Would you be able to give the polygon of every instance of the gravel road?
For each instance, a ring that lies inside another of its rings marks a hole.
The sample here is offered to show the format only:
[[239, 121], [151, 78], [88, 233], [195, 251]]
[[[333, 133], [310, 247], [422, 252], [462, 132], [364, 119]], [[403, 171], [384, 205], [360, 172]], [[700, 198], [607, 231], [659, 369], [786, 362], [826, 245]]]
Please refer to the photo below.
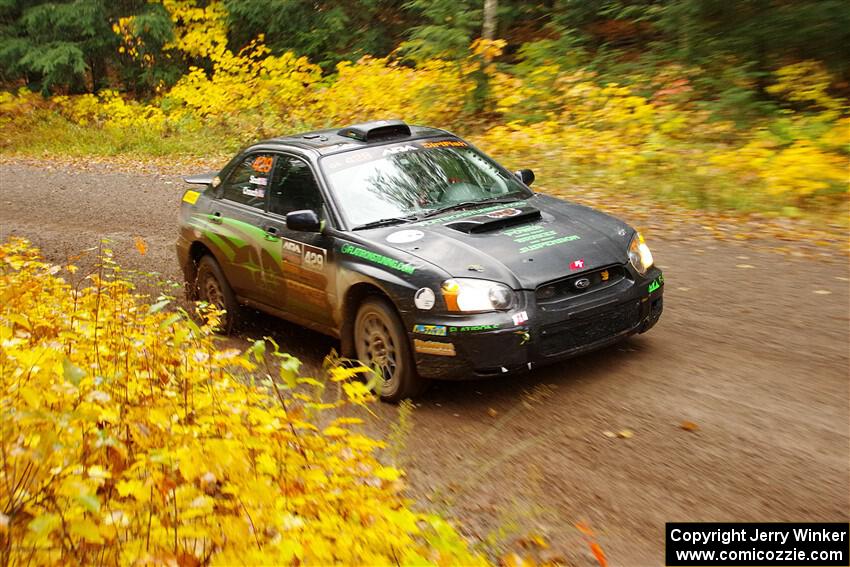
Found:
[[[847, 521], [850, 508], [850, 420], [848, 384], [850, 317], [847, 262], [792, 258], [765, 251], [765, 247], [706, 240], [668, 240], [649, 237], [657, 263], [665, 270], [665, 313], [655, 330], [610, 348], [519, 378], [463, 383], [440, 383], [418, 400], [405, 457], [411, 496], [462, 521], [467, 535], [510, 542], [515, 534], [541, 533], [552, 543], [549, 552], [573, 565], [594, 565], [575, 523], [590, 524], [613, 566], [662, 565], [665, 521]], [[17, 234], [33, 240], [50, 260], [60, 262], [95, 244], [102, 235], [113, 239], [116, 259], [125, 266], [179, 279], [173, 247], [179, 198], [184, 188], [178, 177], [154, 173], [123, 173], [111, 167], [38, 166], [7, 161], [0, 166], [0, 241]], [[259, 315], [254, 322], [255, 335], [273, 334], [312, 371], [335, 343], [329, 339]], [[396, 407], [380, 406], [377, 429], [385, 431], [396, 417]], [[132, 244], [138, 235], [147, 243], [148, 252], [142, 257]], [[692, 431], [681, 427], [686, 420], [699, 428]]]

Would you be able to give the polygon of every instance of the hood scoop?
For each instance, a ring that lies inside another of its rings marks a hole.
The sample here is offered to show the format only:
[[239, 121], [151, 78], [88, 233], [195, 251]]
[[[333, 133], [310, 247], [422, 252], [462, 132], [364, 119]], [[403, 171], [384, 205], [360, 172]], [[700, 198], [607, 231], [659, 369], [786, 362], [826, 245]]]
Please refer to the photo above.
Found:
[[536, 221], [541, 218], [541, 211], [531, 206], [513, 207], [506, 204], [505, 208], [478, 215], [468, 217], [445, 224], [446, 227], [465, 233], [483, 233], [498, 230], [510, 226]]

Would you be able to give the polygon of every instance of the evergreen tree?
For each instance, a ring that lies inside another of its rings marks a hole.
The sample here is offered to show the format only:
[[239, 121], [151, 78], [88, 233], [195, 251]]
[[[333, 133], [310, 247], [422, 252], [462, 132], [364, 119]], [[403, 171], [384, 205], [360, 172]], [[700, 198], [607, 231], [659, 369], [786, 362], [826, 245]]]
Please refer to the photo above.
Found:
[[312, 3], [300, 0], [224, 0], [230, 16], [229, 36], [231, 45], [237, 50], [259, 35], [264, 34], [266, 43], [276, 55], [287, 50], [306, 57], [330, 70], [335, 63], [345, 59], [352, 60], [367, 54], [382, 56], [387, 54], [397, 46], [407, 26], [401, 0], [362, 0], [356, 3], [343, 0], [320, 0]]

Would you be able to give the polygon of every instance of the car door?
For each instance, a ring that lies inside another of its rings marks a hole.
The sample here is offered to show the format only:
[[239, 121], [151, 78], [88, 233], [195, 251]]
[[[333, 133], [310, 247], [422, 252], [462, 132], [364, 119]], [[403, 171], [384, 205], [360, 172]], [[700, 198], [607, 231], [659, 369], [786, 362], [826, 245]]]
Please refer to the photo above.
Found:
[[278, 262], [269, 251], [277, 252], [277, 240], [271, 241], [264, 228], [264, 212], [268, 198], [268, 188], [275, 157], [271, 152], [253, 152], [246, 155], [232, 167], [220, 186], [217, 199], [212, 201], [206, 221], [210, 224], [216, 239], [214, 243], [221, 253], [219, 257], [224, 261], [222, 267], [229, 282], [238, 296], [261, 301], [263, 288], [274, 283], [267, 280], [274, 275], [267, 267], [277, 266]]
[[268, 212], [264, 229], [279, 238], [280, 266], [283, 281], [266, 289], [267, 296], [264, 301], [271, 305], [285, 304], [285, 311], [300, 318], [324, 325], [332, 325], [331, 299], [333, 294], [330, 256], [333, 252], [333, 238], [324, 234], [289, 230], [285, 220], [286, 214], [293, 211], [312, 210], [324, 221], [326, 214], [323, 199], [312, 168], [306, 160], [287, 154], [278, 154], [269, 188]]

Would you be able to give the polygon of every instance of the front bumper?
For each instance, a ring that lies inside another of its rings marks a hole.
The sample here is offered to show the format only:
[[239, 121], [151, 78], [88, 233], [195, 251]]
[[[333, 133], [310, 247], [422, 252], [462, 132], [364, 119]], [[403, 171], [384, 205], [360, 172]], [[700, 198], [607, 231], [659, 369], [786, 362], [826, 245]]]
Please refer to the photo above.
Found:
[[[454, 380], [481, 378], [527, 371], [534, 367], [549, 364], [612, 344], [630, 335], [645, 332], [656, 324], [663, 310], [663, 275], [659, 269], [651, 268], [644, 277], [628, 278], [607, 289], [572, 298], [557, 305], [538, 305], [533, 291], [521, 292], [520, 306], [507, 313], [491, 313], [462, 316], [429, 316], [424, 312], [411, 313], [411, 342], [419, 374], [424, 378]], [[527, 322], [520, 324], [514, 323], [514, 316], [526, 312]]]

